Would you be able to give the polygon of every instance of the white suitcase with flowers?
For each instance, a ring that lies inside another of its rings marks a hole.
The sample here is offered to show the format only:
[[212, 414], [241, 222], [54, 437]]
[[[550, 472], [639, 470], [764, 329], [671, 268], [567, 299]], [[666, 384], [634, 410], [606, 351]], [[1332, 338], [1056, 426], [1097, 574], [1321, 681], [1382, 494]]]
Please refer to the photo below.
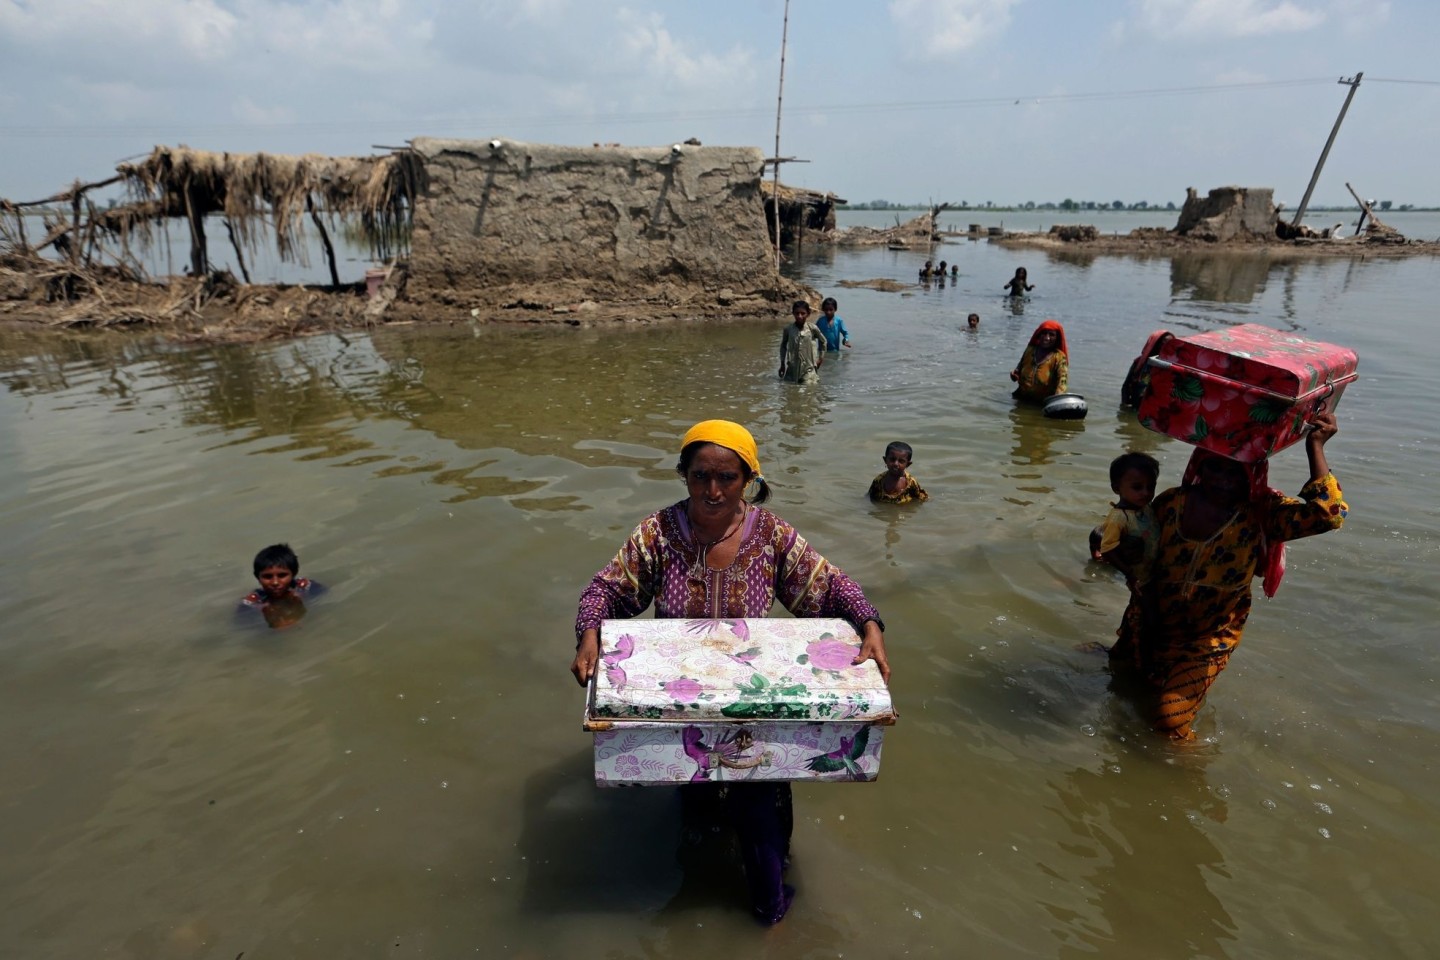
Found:
[[590, 687], [584, 726], [594, 734], [595, 776], [601, 786], [776, 780], [868, 781], [878, 777], [884, 729], [896, 720], [889, 693], [873, 661], [851, 666], [861, 642], [851, 625], [842, 619], [605, 620], [601, 629], [601, 664]]

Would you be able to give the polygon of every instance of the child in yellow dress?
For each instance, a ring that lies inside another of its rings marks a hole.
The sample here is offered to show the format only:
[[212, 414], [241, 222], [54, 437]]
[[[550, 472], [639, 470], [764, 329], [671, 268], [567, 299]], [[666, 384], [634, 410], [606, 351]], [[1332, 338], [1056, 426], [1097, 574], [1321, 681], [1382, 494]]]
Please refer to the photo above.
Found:
[[867, 494], [872, 501], [896, 503], [924, 502], [929, 496], [908, 471], [913, 459], [913, 450], [909, 444], [897, 441], [887, 445], [883, 459], [887, 469], [873, 480]]
[[1090, 548], [1092, 559], [1111, 564], [1122, 572], [1133, 587], [1138, 569], [1153, 552], [1154, 520], [1149, 506], [1154, 497], [1158, 481], [1159, 464], [1154, 457], [1144, 453], [1130, 452], [1115, 458], [1109, 468], [1111, 489], [1118, 497], [1102, 524], [1093, 529], [1090, 535]]

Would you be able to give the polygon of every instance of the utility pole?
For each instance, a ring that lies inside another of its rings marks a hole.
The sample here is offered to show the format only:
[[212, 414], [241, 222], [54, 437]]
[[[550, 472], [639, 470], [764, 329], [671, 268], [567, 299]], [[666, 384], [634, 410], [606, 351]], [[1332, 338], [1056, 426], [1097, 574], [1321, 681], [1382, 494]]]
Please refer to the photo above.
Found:
[[772, 205], [774, 226], [775, 260], [777, 274], [781, 266], [781, 228], [779, 182], [779, 174], [782, 161], [780, 154], [781, 110], [783, 102], [783, 86], [786, 46], [788, 35], [788, 18], [789, 0], [785, 0], [784, 17], [782, 29], [782, 42], [780, 54], [779, 85], [777, 96], [777, 114], [775, 140]]
[[1301, 202], [1290, 225], [1298, 227], [1307, 209], [1311, 196], [1347, 111], [1363, 77], [1363, 72], [1357, 72], [1353, 78], [1339, 78], [1337, 83], [1348, 86], [1349, 90], [1315, 168]]

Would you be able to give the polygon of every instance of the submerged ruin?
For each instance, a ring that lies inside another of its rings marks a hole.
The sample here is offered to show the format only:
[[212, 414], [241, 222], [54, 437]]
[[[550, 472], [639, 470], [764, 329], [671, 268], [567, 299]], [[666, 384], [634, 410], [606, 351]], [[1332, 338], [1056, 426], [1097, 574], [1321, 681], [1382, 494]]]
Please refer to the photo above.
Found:
[[1008, 233], [991, 239], [1010, 246], [1064, 249], [1077, 255], [1124, 254], [1161, 255], [1206, 247], [1220, 247], [1237, 251], [1262, 251], [1268, 256], [1348, 256], [1359, 252], [1395, 255], [1440, 253], [1440, 244], [1410, 240], [1379, 220], [1369, 205], [1359, 200], [1364, 225], [1355, 236], [1343, 236], [1342, 224], [1320, 229], [1286, 222], [1281, 217], [1282, 206], [1273, 202], [1273, 188], [1228, 186], [1211, 189], [1205, 197], [1190, 187], [1174, 228], [1138, 227], [1125, 234], [1104, 235], [1093, 225], [1053, 225], [1047, 233]]

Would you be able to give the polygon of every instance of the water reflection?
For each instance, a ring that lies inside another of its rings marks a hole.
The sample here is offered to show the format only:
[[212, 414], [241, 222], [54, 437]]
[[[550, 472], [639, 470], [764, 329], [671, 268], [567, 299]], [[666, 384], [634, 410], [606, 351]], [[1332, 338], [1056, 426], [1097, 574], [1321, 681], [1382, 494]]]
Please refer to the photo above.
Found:
[[[1053, 810], [1070, 831], [1071, 839], [1061, 846], [1079, 862], [1094, 864], [1089, 873], [1086, 911], [1053, 902], [1044, 905], [1056, 922], [1060, 957], [1091, 957], [1097, 955], [1168, 957], [1230, 956], [1239, 929], [1207, 878], [1229, 878], [1224, 856], [1207, 835], [1203, 822], [1224, 823], [1228, 814], [1226, 800], [1208, 787], [1205, 775], [1206, 758], [1195, 752], [1156, 758], [1113, 742], [1101, 741], [1101, 758], [1092, 766], [1080, 767], [1050, 781], [1057, 801]], [[1144, 890], [1163, 898], [1168, 908], [1158, 912], [1152, 899], [1142, 903], [1135, 893]], [[1138, 792], [1136, 779], [1145, 781]]]
[[[825, 421], [825, 414], [829, 405], [831, 388], [823, 381], [815, 384], [779, 383], [780, 396], [776, 414], [780, 434], [786, 439], [780, 441], [780, 447], [788, 452], [799, 454], [808, 449], [808, 442], [818, 425]], [[822, 368], [821, 376], [826, 375], [826, 369]]]
[[[537, 492], [549, 477], [516, 475], [516, 460], [552, 455], [588, 465], [653, 469], [682, 427], [702, 418], [726, 417], [749, 423], [776, 417], [798, 450], [823, 416], [827, 388], [776, 390], [769, 362], [775, 330], [767, 325], [734, 325], [718, 328], [659, 328], [629, 331], [397, 328], [366, 335], [339, 334], [268, 346], [232, 345], [171, 349], [132, 339], [7, 337], [0, 345], [0, 380], [12, 393], [35, 394], [75, 391], [129, 404], [168, 388], [186, 426], [216, 426], [228, 434], [219, 444], [355, 467], [377, 466], [376, 476], [429, 475], [434, 482], [459, 488], [451, 502], [484, 497], [515, 497]], [[378, 447], [374, 425], [388, 422], [415, 427], [462, 450], [484, 452], [478, 457], [403, 456]], [[563, 494], [526, 501], [537, 508], [574, 509], [573, 496]]]
[[[1158, 458], [1161, 451], [1172, 443], [1165, 435], [1143, 427], [1139, 422], [1134, 410], [1119, 407], [1114, 414], [1114, 433], [1117, 439], [1115, 446], [1117, 456], [1123, 452], [1140, 452], [1147, 453]], [[1091, 404], [1092, 415], [1096, 412], [1095, 408], [1102, 404]]]
[[1066, 428], [1060, 425], [1065, 422], [1045, 419], [1039, 405], [1017, 402], [1009, 412], [1012, 436], [1012, 445], [1010, 453], [1010, 465], [1023, 470], [1005, 474], [1012, 477], [1037, 478], [1044, 476], [1040, 471], [1025, 468], [1038, 468], [1053, 462], [1052, 446]]
[[1076, 267], [1083, 271], [1087, 270], [1092, 267], [1099, 254], [1081, 245], [1046, 250], [1047, 258], [1051, 263], [1060, 263]]
[[[593, 758], [588, 751], [573, 753], [529, 776], [523, 789], [522, 826], [517, 848], [530, 867], [525, 879], [522, 909], [538, 918], [573, 913], [655, 911], [676, 897], [682, 883], [676, 856], [681, 823], [679, 798], [675, 789], [597, 789], [594, 785]], [[713, 873], [708, 906], [714, 906], [713, 877], [727, 875], [724, 870]]]
[[896, 550], [902, 540], [901, 527], [911, 520], [919, 504], [891, 504], [871, 503], [869, 512], [872, 517], [884, 523], [884, 558], [893, 565], [898, 565]]
[[1269, 258], [1228, 254], [1180, 253], [1172, 256], [1170, 272], [1171, 296], [1176, 299], [1200, 300], [1216, 303], [1250, 304], [1263, 289], [1271, 268]]

